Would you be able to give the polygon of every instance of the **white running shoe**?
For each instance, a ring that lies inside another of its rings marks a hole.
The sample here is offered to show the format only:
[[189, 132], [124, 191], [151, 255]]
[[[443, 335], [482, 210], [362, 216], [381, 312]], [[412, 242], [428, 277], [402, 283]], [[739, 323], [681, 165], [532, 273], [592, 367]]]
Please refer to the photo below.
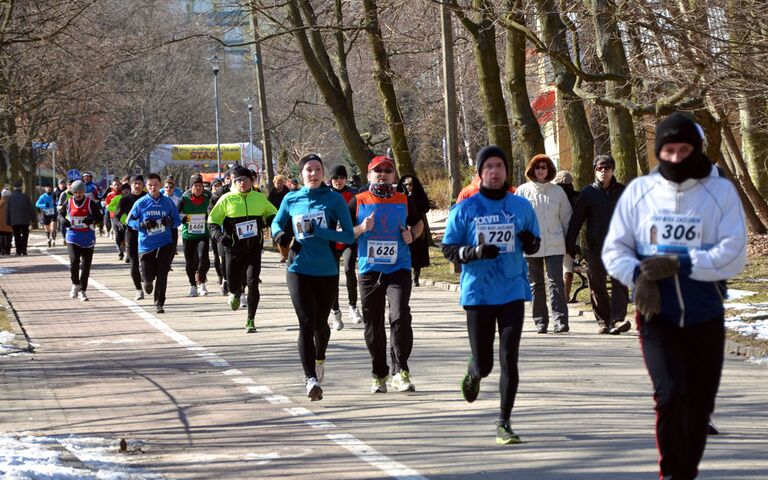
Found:
[[209, 292], [208, 291], [206, 287], [205, 283], [202, 283], [197, 286], [197, 292], [199, 296], [207, 296]]
[[411, 392], [415, 391], [415, 385], [411, 382], [408, 371], [403, 370], [394, 375], [391, 380], [391, 387], [401, 392]]
[[319, 383], [320, 382], [324, 382], [324, 372], [325, 360], [316, 360], [315, 363], [316, 373], [316, 377]]
[[388, 377], [378, 378], [373, 376], [371, 388], [371, 393], [387, 393], [387, 386], [386, 382]]
[[336, 310], [331, 312], [331, 316], [333, 321], [333, 329], [337, 331], [339, 331], [343, 329], [344, 328], [344, 324], [342, 320], [342, 314], [340, 310]]
[[240, 303], [242, 308], [247, 308], [248, 305], [247, 300], [247, 295], [245, 291], [245, 289], [240, 295]]
[[350, 305], [349, 308], [349, 314], [352, 319], [354, 324], [360, 324], [363, 320], [363, 318], [356, 305]]
[[84, 302], [89, 301], [89, 299], [85, 292], [83, 291], [79, 291], [78, 296], [79, 301]]
[[312, 377], [312, 378], [307, 379], [306, 386], [307, 393], [307, 397], [314, 401], [322, 400], [322, 388], [320, 387], [320, 383], [316, 378]]
[[198, 295], [197, 287], [195, 286], [191, 286], [190, 290], [187, 296], [188, 297], [197, 297]]
[[137, 301], [145, 299], [143, 290], [138, 290], [136, 291], [135, 300]]
[[80, 291], [80, 285], [72, 285], [70, 292], [70, 297], [73, 299], [77, 298]]

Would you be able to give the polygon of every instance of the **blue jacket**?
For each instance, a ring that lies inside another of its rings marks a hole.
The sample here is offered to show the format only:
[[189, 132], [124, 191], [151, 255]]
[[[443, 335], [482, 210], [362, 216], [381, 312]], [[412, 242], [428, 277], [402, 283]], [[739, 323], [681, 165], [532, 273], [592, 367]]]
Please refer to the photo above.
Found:
[[469, 262], [463, 265], [460, 280], [460, 305], [465, 306], [490, 305], [501, 305], [518, 300], [530, 300], [532, 296], [527, 274], [527, 264], [524, 258], [522, 244], [516, 234], [522, 231], [528, 231], [538, 238], [541, 234], [535, 212], [530, 202], [523, 197], [508, 193], [505, 197], [499, 200], [490, 199], [481, 194], [474, 195], [453, 206], [449, 214], [442, 245], [474, 246], [483, 241], [484, 232], [497, 231], [514, 233], [505, 241], [510, 251], [500, 254], [496, 259], [484, 259]]
[[[144, 253], [155, 250], [172, 243], [171, 228], [178, 228], [181, 223], [177, 208], [171, 199], [161, 194], [156, 200], [148, 193], [135, 202], [128, 215], [127, 223], [129, 227], [139, 232], [138, 243], [138, 253]], [[140, 225], [147, 220], [155, 220], [160, 226], [149, 231]], [[161, 222], [164, 217], [168, 218], [170, 222], [167, 226], [162, 226]]]
[[44, 192], [38, 198], [35, 205], [39, 210], [45, 214], [44, 210], [49, 209], [50, 213], [47, 215], [56, 215], [55, 208], [55, 203], [53, 193], [49, 194], [49, 193]]
[[[284, 198], [272, 223], [272, 232], [275, 237], [281, 232], [294, 230], [295, 240], [300, 246], [298, 254], [288, 268], [289, 272], [314, 276], [338, 276], [338, 265], [336, 261], [335, 242], [350, 244], [354, 242], [354, 237], [352, 221], [343, 197], [325, 184], [315, 189], [310, 189], [306, 186], [297, 191], [289, 192]], [[302, 233], [305, 222], [314, 222], [314, 231], [310, 234]], [[341, 231], [336, 230], [340, 224]], [[298, 223], [300, 227], [294, 227]]]

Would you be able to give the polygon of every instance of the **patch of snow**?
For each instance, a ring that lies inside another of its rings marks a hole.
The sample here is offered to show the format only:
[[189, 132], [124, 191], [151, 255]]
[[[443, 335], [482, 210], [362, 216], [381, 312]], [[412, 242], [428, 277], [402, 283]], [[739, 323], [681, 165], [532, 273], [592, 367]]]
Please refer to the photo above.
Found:
[[15, 336], [12, 332], [0, 331], [0, 354], [5, 352], [17, 350], [17, 348], [14, 344]]
[[741, 317], [728, 317], [725, 321], [725, 325], [727, 329], [732, 330], [741, 335], [748, 336], [754, 336], [758, 339], [764, 339], [768, 340], [768, 320], [760, 320], [752, 322], [744, 322]]
[[729, 300], [737, 300], [746, 297], [751, 296], [756, 294], [758, 292], [749, 291], [745, 290], [731, 289], [730, 288], [727, 290], [727, 294], [726, 298]]
[[119, 453], [117, 443], [110, 439], [90, 437], [81, 437], [76, 435], [60, 436], [36, 436], [26, 432], [21, 433], [0, 435], [0, 469], [4, 479], [15, 480], [29, 479], [68, 480], [82, 479], [87, 480], [142, 480], [155, 479], [160, 477], [148, 474], [125, 463], [126, 456]]
[[5, 267], [0, 267], [0, 276], [6, 275], [14, 272], [14, 269], [9, 268]]
[[754, 364], [761, 365], [768, 365], [768, 357], [760, 357], [758, 358], [754, 357], [750, 357], [747, 361]]

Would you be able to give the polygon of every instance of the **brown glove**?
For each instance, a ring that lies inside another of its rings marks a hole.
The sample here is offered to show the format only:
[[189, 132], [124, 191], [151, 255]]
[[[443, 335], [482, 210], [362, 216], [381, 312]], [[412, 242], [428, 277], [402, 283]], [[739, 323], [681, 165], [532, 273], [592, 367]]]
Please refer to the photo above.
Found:
[[651, 280], [641, 273], [636, 280], [634, 292], [635, 296], [634, 301], [637, 309], [646, 320], [650, 320], [652, 317], [660, 312], [661, 302], [659, 289], [656, 281]]
[[679, 262], [676, 256], [661, 255], [659, 256], [648, 257], [641, 262], [640, 267], [641, 274], [650, 280], [655, 281], [661, 280], [677, 274], [679, 267]]

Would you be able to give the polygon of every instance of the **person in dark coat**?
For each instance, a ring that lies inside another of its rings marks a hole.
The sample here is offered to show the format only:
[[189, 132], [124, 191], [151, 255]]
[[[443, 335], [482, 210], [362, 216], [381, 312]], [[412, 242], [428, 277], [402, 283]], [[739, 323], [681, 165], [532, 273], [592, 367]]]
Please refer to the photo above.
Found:
[[[559, 170], [555, 176], [553, 183], [560, 186], [565, 192], [572, 209], [573, 209], [578, 198], [579, 194], [573, 186], [573, 177], [571, 172], [567, 170]], [[564, 289], [567, 302], [570, 298], [574, 275], [574, 258], [567, 251], [563, 260], [563, 267]]]
[[[287, 180], [285, 176], [281, 175], [276, 175], [273, 179], [273, 184], [274, 188], [269, 192], [268, 198], [269, 202], [279, 210], [281, 204], [284, 197], [288, 194], [290, 190], [287, 185]], [[281, 263], [287, 262], [290, 248], [277, 244], [277, 246], [281, 255]], [[287, 234], [292, 234], [292, 231], [288, 231]]]
[[618, 334], [628, 331], [631, 327], [631, 323], [625, 319], [627, 311], [628, 297], [628, 288], [617, 280], [611, 277], [611, 292], [610, 297], [607, 288], [607, 273], [601, 257], [601, 253], [613, 212], [625, 186], [617, 181], [613, 174], [615, 167], [615, 160], [610, 155], [598, 155], [594, 160], [595, 182], [583, 188], [575, 205], [566, 237], [566, 251], [574, 257], [580, 250], [577, 244], [578, 234], [586, 220], [586, 230], [587, 248], [585, 253], [589, 266], [587, 274], [593, 312], [598, 323], [598, 333], [603, 334], [607, 333]]
[[30, 225], [35, 220], [36, 214], [34, 205], [30, 197], [21, 190], [23, 184], [21, 179], [14, 184], [14, 188], [12, 193], [8, 200], [6, 212], [6, 222], [12, 226], [16, 251], [16, 255], [27, 255], [27, 249]]
[[418, 178], [412, 175], [403, 175], [398, 182], [397, 190], [404, 193], [413, 199], [418, 211], [421, 215], [421, 219], [425, 227], [424, 232], [409, 245], [411, 253], [411, 265], [413, 273], [413, 278], [414, 286], [419, 287], [420, 285], [419, 281], [421, 269], [430, 266], [429, 249], [429, 240], [426, 235], [427, 229], [427, 219], [426, 214], [430, 208], [430, 201], [421, 183]]

